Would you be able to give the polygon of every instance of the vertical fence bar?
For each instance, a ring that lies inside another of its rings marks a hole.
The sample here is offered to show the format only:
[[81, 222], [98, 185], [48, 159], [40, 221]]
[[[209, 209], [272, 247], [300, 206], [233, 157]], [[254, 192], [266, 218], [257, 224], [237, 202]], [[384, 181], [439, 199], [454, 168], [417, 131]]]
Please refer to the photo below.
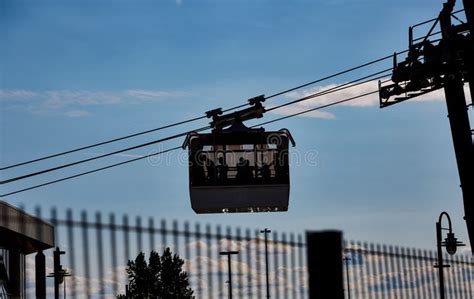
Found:
[[471, 258], [468, 258], [466, 255], [466, 263], [468, 263], [467, 270], [467, 275], [466, 280], [467, 278], [468, 294], [469, 296], [466, 298], [473, 298], [472, 285], [473, 287], [473, 264], [471, 260]]
[[420, 274], [421, 278], [420, 282], [421, 286], [421, 297], [419, 298], [429, 298], [429, 294], [427, 291], [427, 286], [429, 283], [429, 281], [427, 281], [427, 275], [430, 273], [427, 271], [431, 271], [431, 267], [428, 266], [429, 260], [428, 262], [428, 257], [426, 253], [426, 251], [420, 250], [419, 249], [418, 254], [420, 256], [419, 269], [421, 269], [421, 273]]
[[397, 298], [404, 298], [402, 291], [403, 291], [402, 274], [401, 272], [403, 268], [401, 262], [400, 252], [400, 248], [397, 246], [395, 246], [395, 253], [396, 263], [397, 283]]
[[408, 287], [410, 291], [410, 298], [415, 298], [416, 294], [415, 290], [416, 286], [416, 279], [417, 279], [414, 274], [415, 269], [416, 269], [413, 265], [413, 259], [417, 257], [415, 251], [412, 251], [411, 248], [407, 248], [407, 252], [408, 268], [407, 267], [408, 275]]
[[390, 256], [387, 247], [388, 246], [384, 244], [381, 249], [383, 258], [383, 265], [385, 278], [384, 281], [385, 288], [384, 286], [384, 293], [386, 293], [385, 297], [391, 299], [391, 295], [390, 276], [389, 260]]
[[212, 266], [212, 256], [211, 245], [212, 247], [211, 240], [212, 235], [211, 232], [211, 225], [207, 223], [206, 228], [206, 233], [205, 238], [206, 236], [207, 257], [207, 270], [208, 290], [208, 296], [206, 296], [210, 299], [214, 298], [213, 291], [213, 272], [214, 270]]
[[[168, 247], [167, 244], [167, 224], [165, 219], [162, 219], [161, 221], [160, 234], [161, 232], [162, 241], [161, 239], [162, 245], [162, 250], [164, 253], [164, 250]], [[188, 234], [189, 232], [189, 223], [188, 225]], [[187, 242], [186, 246], [190, 246], [189, 245]], [[188, 237], [188, 241], [189, 241], [189, 235]]]
[[137, 216], [136, 219], [136, 227], [135, 229], [136, 233], [137, 249], [138, 253], [142, 252], [146, 255], [147, 254], [143, 252], [143, 245], [142, 231], [143, 229], [141, 223], [141, 217]]
[[83, 247], [84, 256], [85, 278], [85, 286], [86, 290], [85, 291], [88, 298], [90, 298], [91, 293], [90, 276], [91, 278], [90, 268], [90, 264], [88, 234], [88, 228], [87, 215], [85, 211], [83, 211], [81, 215], [81, 227], [82, 231]]
[[372, 255], [367, 242], [363, 243], [364, 252], [364, 256], [366, 260], [366, 268], [367, 284], [368, 290], [367, 294], [368, 294], [367, 298], [374, 298], [374, 292], [372, 280], [372, 276], [376, 274], [371, 271], [372, 267], [371, 267], [373, 262]]
[[460, 255], [462, 256], [459, 256], [460, 267], [458, 268], [460, 269], [459, 274], [459, 279], [461, 283], [460, 284], [462, 285], [461, 290], [461, 298], [463, 298], [467, 297], [467, 286], [465, 278], [465, 271], [466, 263], [465, 265], [464, 255]]
[[203, 288], [202, 279], [202, 269], [201, 248], [201, 235], [200, 224], [196, 222], [195, 227], [195, 235], [196, 253], [195, 251], [196, 257], [197, 277], [197, 290], [198, 298], [202, 298], [202, 292]]
[[455, 296], [457, 299], [461, 295], [462, 285], [459, 280], [459, 270], [462, 265], [459, 260], [459, 255], [456, 255], [452, 257], [452, 262], [454, 267], [452, 268], [453, 284]]
[[297, 287], [296, 276], [297, 270], [295, 253], [296, 249], [295, 241], [295, 237], [294, 233], [290, 233], [291, 255], [290, 261], [291, 265], [291, 274], [292, 294], [292, 298], [297, 298], [297, 291], [296, 293]]
[[463, 255], [462, 254], [459, 258], [460, 262], [460, 274], [459, 272], [460, 278], [458, 279], [460, 279], [462, 286], [461, 297], [464, 298], [468, 296], [468, 287], [466, 283], [466, 273], [465, 271], [467, 264], [465, 260], [465, 256]]
[[443, 260], [444, 260], [446, 264], [450, 265], [451, 267], [445, 269], [444, 274], [445, 272], [445, 284], [446, 288], [445, 289], [447, 298], [453, 297], [454, 290], [453, 281], [453, 269], [455, 265], [452, 263], [452, 259], [448, 257], [448, 255], [447, 254], [443, 254]]
[[380, 285], [379, 290], [381, 293], [381, 298], [387, 298], [386, 292], [385, 279], [384, 280], [385, 274], [383, 266], [383, 259], [385, 259], [385, 255], [383, 253], [381, 249], [381, 245], [376, 243], [375, 248], [376, 253], [377, 257], [376, 260], [377, 272], [379, 277]]
[[149, 244], [149, 250], [151, 254], [151, 251], [155, 251], [159, 253], [161, 256], [161, 253], [156, 249], [155, 244], [155, 233], [154, 220], [151, 216], [148, 220], [148, 226]]
[[276, 299], [280, 298], [279, 276], [279, 251], [278, 253], [279, 248], [278, 243], [279, 245], [278, 234], [276, 231], [273, 231], [272, 235], [273, 241], [272, 239], [273, 249], [273, 260], [274, 266], [273, 264], [274, 290], [275, 297]]
[[60, 245], [60, 241], [58, 225], [58, 221], [57, 210], [56, 208], [52, 208], [51, 211], [51, 224], [53, 225], [55, 233], [54, 237], [55, 237], [55, 244], [58, 248]]
[[255, 230], [255, 238], [256, 244], [255, 249], [256, 259], [257, 287], [256, 285], [258, 294], [257, 297], [259, 298], [263, 298], [263, 291], [264, 287], [262, 284], [261, 259], [262, 261], [261, 254], [261, 248], [260, 250], [261, 243], [260, 234], [259, 230]]
[[393, 245], [389, 245], [388, 250], [389, 250], [390, 262], [389, 260], [391, 272], [393, 277], [390, 279], [391, 289], [391, 299], [396, 299], [398, 298], [397, 294], [398, 286], [397, 276], [398, 278], [398, 270], [396, 262], [397, 259], [395, 253]]
[[[226, 237], [225, 235], [226, 243], [226, 249], [224, 250], [228, 251], [233, 250], [232, 245], [231, 227], [227, 225], [226, 230]], [[230, 276], [234, 286], [236, 285], [236, 281], [233, 276], [234, 276], [235, 270], [236, 270], [234, 266], [234, 272], [230, 274]], [[230, 263], [232, 263], [233, 257], [230, 258]], [[233, 287], [231, 290], [232, 290], [233, 293]], [[226, 283], [230, 283], [229, 281]], [[230, 297], [229, 293], [228, 296]], [[235, 298], [234, 296], [233, 298]]]
[[[361, 253], [364, 246], [361, 242], [357, 242], [357, 247], [351, 249], [350, 256], [351, 260], [349, 262], [350, 265], [352, 265], [352, 276], [349, 272], [349, 290], [351, 289], [353, 290], [351, 298], [360, 298], [359, 293], [361, 293], [364, 288], [364, 282], [363, 284], [364, 275], [363, 268], [364, 259]], [[353, 244], [355, 242], [350, 242]]]
[[420, 268], [422, 272], [421, 275], [422, 279], [420, 283], [421, 283], [421, 298], [430, 298], [429, 296], [428, 285], [430, 282], [428, 278], [431, 268], [429, 264], [429, 260], [425, 250], [420, 249], [419, 252], [419, 256], [421, 256], [420, 263]]
[[[304, 271], [306, 268], [303, 262], [304, 252], [303, 236], [300, 233], [298, 236], [298, 250], [299, 255], [298, 259], [300, 271], [300, 284], [305, 284], [306, 286], [306, 278], [305, 271]], [[301, 298], [305, 298], [309, 295], [307, 293], [309, 289], [302, 286], [299, 291], [300, 297]]]
[[126, 215], [124, 215], [122, 221], [123, 219], [123, 223], [122, 227], [124, 236], [123, 235], [124, 241], [124, 256], [125, 264], [126, 266], [130, 258], [129, 235], [129, 231], [130, 229], [128, 221], [128, 216]]
[[416, 294], [417, 298], [423, 298], [421, 294], [422, 287], [421, 282], [421, 277], [423, 274], [421, 271], [421, 255], [419, 255], [416, 249], [412, 247], [411, 254], [413, 261], [413, 267], [411, 272], [412, 272], [414, 277], [413, 281]]
[[172, 226], [173, 224], [173, 235], [174, 249], [177, 255], [179, 255], [180, 250], [179, 249], [179, 237], [178, 222], [175, 220], [174, 219]]
[[186, 272], [189, 274], [191, 274], [191, 270], [190, 251], [190, 244], [189, 246], [190, 240], [189, 224], [190, 223], [186, 222], [184, 224], [184, 238], [185, 254], [186, 268]]
[[342, 256], [343, 260], [342, 264], [343, 268], [343, 275], [342, 279], [343, 283], [343, 288], [344, 298], [348, 298], [348, 294], [349, 290], [347, 282], [348, 280], [348, 271], [349, 273], [348, 261], [346, 261], [346, 258], [349, 258], [350, 252], [349, 246], [349, 242], [347, 240], [343, 240], [342, 251]]
[[100, 212], [96, 212], [96, 221], [95, 225], [97, 241], [97, 263], [99, 279], [99, 292], [102, 298], [105, 294], [104, 286], [104, 271], [103, 252], [102, 231], [102, 223], [101, 216]]
[[216, 228], [216, 234], [218, 249], [217, 255], [218, 257], [218, 290], [219, 298], [223, 298], [224, 294], [223, 289], [223, 264], [218, 253], [222, 251], [222, 243], [221, 245], [222, 239], [222, 231], [221, 226], [218, 225]]
[[354, 250], [358, 255], [358, 259], [360, 259], [360, 263], [359, 267], [360, 271], [360, 278], [361, 287], [359, 293], [360, 293], [362, 298], [367, 298], [367, 296], [366, 295], [369, 283], [368, 284], [367, 277], [366, 266], [368, 262], [365, 253], [362, 243], [362, 242], [359, 241], [355, 243], [355, 245], [356, 249]]
[[114, 296], [118, 294], [118, 277], [117, 273], [118, 269], [117, 254], [116, 243], [117, 245], [116, 238], [116, 232], [115, 215], [111, 213], [109, 216], [109, 220], [111, 247], [111, 256], [112, 272], [113, 290], [113, 294]]
[[283, 270], [282, 268], [283, 280], [284, 283], [283, 288], [283, 298], [289, 298], [288, 287], [288, 268], [287, 249], [288, 245], [287, 241], [287, 237], [285, 233], [283, 233], [282, 236], [282, 247], [283, 245], [282, 252], [282, 258]]
[[236, 231], [236, 235], [237, 249], [240, 252], [237, 256], [238, 266], [237, 270], [238, 278], [238, 298], [242, 298], [243, 296], [243, 288], [244, 284], [243, 283], [242, 262], [242, 256], [245, 252], [242, 251], [242, 240], [241, 229], [238, 227]]
[[[437, 268], [432, 268], [434, 269], [431, 273], [433, 283], [432, 284], [432, 289], [433, 297], [435, 298], [439, 298], [439, 289], [438, 270]], [[435, 252], [431, 251], [430, 252], [430, 256], [432, 263], [431, 261], [432, 266], [437, 263], [437, 258]]]
[[252, 245], [251, 233], [250, 229], [246, 229], [245, 237], [246, 241], [246, 250], [247, 256], [246, 254], [247, 259], [246, 262], [248, 267], [247, 276], [247, 294], [248, 298], [253, 298], [253, 291], [252, 276], [254, 272], [253, 270], [252, 263], [252, 252], [251, 243]]
[[[351, 255], [353, 268], [357, 268], [357, 271], [354, 270], [354, 275], [350, 279], [352, 280], [348, 282], [354, 284], [352, 285], [357, 285], [357, 289], [354, 290], [354, 296], [350, 298], [359, 298], [364, 297], [365, 289], [365, 284], [364, 280], [367, 274], [365, 272], [365, 268], [364, 264], [367, 262], [363, 253], [367, 248], [367, 242], [360, 242], [359, 247], [352, 250]], [[357, 284], [355, 283], [357, 279]]]
[[66, 212], [66, 219], [67, 217], [66, 224], [67, 228], [68, 248], [69, 260], [71, 277], [70, 282], [70, 287], [72, 299], [77, 297], [76, 290], [76, 283], [78, 272], [76, 268], [75, 261], [75, 257], [74, 234], [74, 227], [72, 210], [68, 209]]
[[466, 256], [465, 259], [467, 266], [467, 274], [466, 276], [468, 289], [467, 287], [468, 295], [467, 299], [468, 298], [473, 298], [474, 296], [472, 295], [474, 295], [472, 291], [473, 281], [473, 267], [472, 258]]
[[379, 299], [380, 294], [380, 290], [379, 273], [377, 270], [378, 261], [378, 256], [376, 252], [375, 245], [372, 243], [370, 243], [369, 248], [370, 254], [372, 257], [371, 265], [371, 269], [374, 280], [374, 292], [373, 297]]

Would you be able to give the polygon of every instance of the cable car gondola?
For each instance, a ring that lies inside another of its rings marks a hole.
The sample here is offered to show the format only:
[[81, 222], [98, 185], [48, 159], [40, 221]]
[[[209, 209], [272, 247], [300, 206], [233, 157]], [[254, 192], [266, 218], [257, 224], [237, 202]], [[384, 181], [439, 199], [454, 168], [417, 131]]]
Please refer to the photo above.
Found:
[[197, 213], [265, 212], [288, 210], [290, 183], [288, 156], [289, 143], [295, 144], [290, 132], [286, 129], [271, 132], [267, 132], [262, 128], [247, 128], [242, 121], [263, 116], [264, 109], [261, 103], [263, 96], [249, 100], [253, 106], [244, 110], [225, 115], [218, 109], [207, 112], [207, 116], [214, 118], [211, 124], [212, 132], [203, 134], [189, 133], [182, 147], [188, 148], [189, 162], [189, 186], [192, 209]]

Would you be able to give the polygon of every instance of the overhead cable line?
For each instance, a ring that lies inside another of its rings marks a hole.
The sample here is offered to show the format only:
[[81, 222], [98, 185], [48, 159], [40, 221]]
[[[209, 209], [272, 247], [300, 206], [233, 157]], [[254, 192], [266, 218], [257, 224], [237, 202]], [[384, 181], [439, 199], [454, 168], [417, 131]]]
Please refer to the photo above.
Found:
[[[9, 169], [33, 163], [57, 157], [88, 149], [123, 140], [158, 131], [189, 123], [203, 119], [207, 117], [204, 115], [200, 117], [197, 117], [167, 125], [144, 131], [116, 138], [93, 144], [65, 151], [26, 161], [14, 164], [0, 168], [0, 171]], [[225, 112], [241, 108], [248, 105], [247, 103], [224, 110], [223, 112]]]
[[[122, 162], [99, 168], [89, 171], [70, 176], [60, 179], [51, 181], [41, 184], [30, 187], [7, 193], [0, 195], [0, 197], [4, 197], [27, 191], [49, 185], [78, 177], [119, 166], [136, 161], [154, 156], [176, 150], [182, 147], [176, 147], [170, 149], [136, 158], [132, 159]], [[259, 124], [252, 127], [260, 126], [272, 123], [296, 116], [325, 108], [346, 102], [350, 101], [370, 95], [378, 92], [378, 90], [370, 92], [331, 103], [320, 106], [297, 113], [292, 114], [265, 122]], [[199, 130], [189, 131], [188, 133], [195, 132]], [[317, 95], [315, 93], [314, 97]], [[205, 128], [208, 129], [209, 127]]]
[[166, 153], [176, 150], [181, 149], [181, 145], [180, 147], [176, 147], [165, 150], [147, 155], [128, 160], [118, 163], [103, 167], [84, 172], [78, 174], [55, 180], [44, 183], [15, 191], [0, 195], [0, 197], [4, 197], [12, 195], [31, 190], [49, 185], [79, 177], [89, 174], [108, 169], [126, 164], [147, 158], [148, 158]]
[[[36, 176], [58, 170], [95, 160], [118, 154], [125, 152], [159, 143], [181, 137], [185, 136], [190, 132], [186, 132], [174, 135], [142, 144], [134, 146], [108, 153], [62, 165], [39, 171], [11, 178], [0, 182], [0, 185], [14, 182], [20, 180]], [[373, 76], [385, 73], [392, 68], [384, 70], [363, 77], [337, 86], [302, 98], [267, 109], [267, 112], [271, 111], [306, 100], [336, 92], [363, 84], [386, 77], [387, 74], [376, 78], [372, 78]], [[193, 131], [198, 132], [211, 128], [210, 126], [206, 126]], [[370, 78], [372, 79], [362, 81], [362, 80]]]
[[[372, 74], [337, 86], [313, 94], [285, 103], [266, 109], [266, 113], [280, 108], [298, 103], [304, 101], [317, 97], [325, 95], [343, 90], [361, 85], [377, 80], [385, 78], [390, 74], [384, 74], [392, 70], [391, 68], [378, 72]], [[372, 78], [373, 77], [382, 74], [382, 75], [378, 77]]]
[[377, 90], [348, 98], [338, 101], [326, 104], [296, 113], [285, 116], [268, 121], [252, 126], [252, 128], [255, 127], [264, 125], [272, 123], [286, 119], [318, 110], [332, 106], [343, 103], [351, 101], [370, 95], [374, 94], [379, 92], [378, 89]]
[[[189, 123], [200, 120], [205, 119], [205, 115], [197, 117], [167, 125], [152, 129], [128, 135], [116, 138], [69, 150], [22, 162], [3, 167], [0, 167], [0, 171], [1, 171], [41, 161], [57, 157], [88, 149], [112, 143], [135, 137], [154, 132]], [[389, 55], [360, 65], [334, 74], [291, 88], [266, 97], [264, 99], [270, 99], [277, 96], [317, 83], [360, 69], [393, 57], [393, 55]], [[221, 112], [227, 112], [247, 106], [248, 102], [225, 110]], [[408, 50], [397, 52], [397, 55], [407, 52]]]
[[[371, 65], [388, 59], [392, 59], [394, 54], [392, 54], [381, 58], [377, 59], [371, 61], [357, 66], [325, 77], [306, 83], [293, 88], [288, 89], [271, 95], [266, 97], [264, 99], [268, 99], [288, 93], [292, 91], [318, 83], [351, 72]], [[403, 54], [404, 53], [408, 52], [408, 50], [403, 50], [405, 51], [396, 52], [395, 55]]]
[[142, 144], [130, 147], [112, 152], [85, 159], [65, 164], [51, 168], [28, 174], [19, 176], [12, 178], [6, 180], [0, 181], [0, 185], [24, 179], [43, 174], [65, 168], [91, 161], [110, 156], [121, 153], [140, 148], [160, 143], [181, 137], [185, 136], [191, 132], [200, 132], [211, 128], [210, 126], [206, 126], [198, 129], [174, 135], [156, 140]]
[[[439, 18], [437, 17], [430, 19], [416, 24], [411, 26], [413, 28], [427, 24], [437, 20]], [[464, 9], [459, 9], [461, 10], [454, 11], [451, 15], [453, 16], [458, 13], [464, 11]]]

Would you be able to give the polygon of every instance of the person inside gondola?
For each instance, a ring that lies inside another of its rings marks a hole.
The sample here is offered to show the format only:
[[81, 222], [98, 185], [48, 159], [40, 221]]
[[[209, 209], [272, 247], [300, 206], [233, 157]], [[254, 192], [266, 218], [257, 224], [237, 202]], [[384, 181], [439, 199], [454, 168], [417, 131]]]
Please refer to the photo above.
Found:
[[229, 168], [227, 164], [225, 162], [223, 157], [219, 157], [218, 159], [217, 172], [217, 178], [219, 183], [225, 183], [227, 180], [228, 168]]
[[216, 170], [214, 161], [213, 161], [205, 156], [205, 164], [207, 171], [207, 181], [210, 185], [211, 184], [215, 183], [215, 178]]
[[264, 162], [259, 170], [261, 176], [264, 183], [267, 182], [269, 182], [271, 176], [271, 172], [270, 168], [271, 164], [266, 164], [268, 163]]
[[254, 178], [252, 169], [251, 169], [249, 160], [245, 159], [241, 156], [237, 165], [237, 181], [240, 183], [248, 183], [252, 182]]
[[283, 183], [287, 181], [288, 179], [288, 169], [286, 159], [285, 152], [279, 150], [276, 155], [274, 162], [275, 174], [275, 178], [278, 183]]
[[204, 167], [205, 159], [206, 159], [205, 155], [201, 153], [201, 154], [193, 156], [196, 158], [192, 161], [193, 163], [191, 170], [192, 168], [192, 184], [196, 186], [203, 185], [205, 182], [205, 177], [206, 179]]

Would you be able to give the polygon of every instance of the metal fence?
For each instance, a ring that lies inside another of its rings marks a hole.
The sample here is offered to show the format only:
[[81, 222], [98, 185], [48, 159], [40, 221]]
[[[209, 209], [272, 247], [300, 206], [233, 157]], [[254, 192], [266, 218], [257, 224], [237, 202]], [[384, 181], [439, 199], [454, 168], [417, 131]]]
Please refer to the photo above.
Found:
[[[265, 244], [264, 236], [259, 229], [247, 229], [205, 225], [195, 223], [149, 219], [138, 217], [95, 214], [91, 217], [85, 212], [75, 214], [70, 210], [60, 217], [54, 208], [48, 220], [56, 227], [56, 244], [67, 253], [62, 258], [62, 264], [72, 275], [63, 287], [69, 298], [111, 298], [124, 293], [127, 282], [126, 269], [127, 260], [135, 259], [139, 252], [144, 252], [148, 258], [152, 249], [161, 254], [166, 246], [185, 260], [185, 270], [189, 274], [191, 286], [197, 298], [228, 298], [227, 271], [227, 258], [218, 254], [222, 251], [235, 250], [240, 253], [232, 257], [232, 292], [234, 298], [266, 298]], [[433, 267], [437, 256], [431, 251], [359, 242], [346, 241], [344, 245], [344, 285], [346, 297], [357, 298], [438, 298], [438, 283], [437, 270]], [[306, 258], [307, 253], [303, 234], [286, 233], [273, 231], [268, 236], [268, 265], [270, 298], [308, 298]], [[467, 255], [445, 256], [445, 262], [452, 266], [445, 270], [447, 298], [473, 298], [472, 290], [474, 281], [473, 262]], [[52, 272], [52, 252], [44, 252], [48, 257], [48, 272]], [[27, 270], [29, 285], [34, 285], [33, 275]], [[52, 296], [52, 279], [48, 284], [48, 297]], [[41, 218], [41, 210], [36, 208], [35, 214]]]

